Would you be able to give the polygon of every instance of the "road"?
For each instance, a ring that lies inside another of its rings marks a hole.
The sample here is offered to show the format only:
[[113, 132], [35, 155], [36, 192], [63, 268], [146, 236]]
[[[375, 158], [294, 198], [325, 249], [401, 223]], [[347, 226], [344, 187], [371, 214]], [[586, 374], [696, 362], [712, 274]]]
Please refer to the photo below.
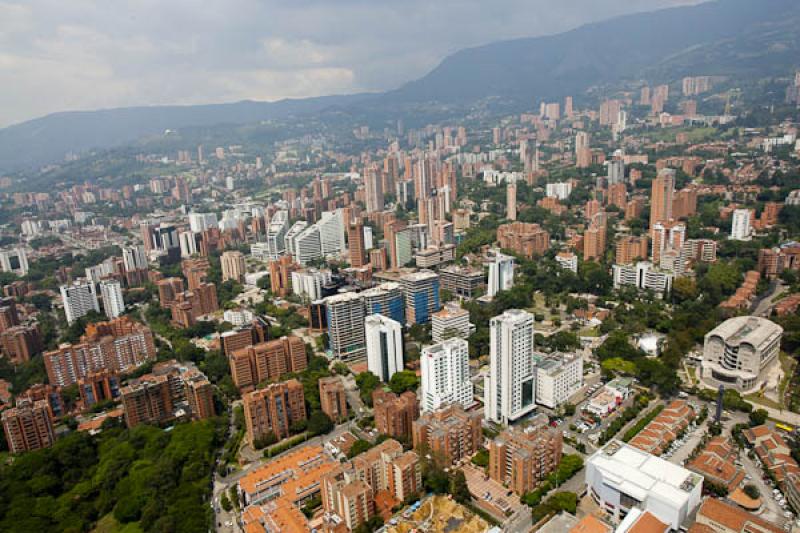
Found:
[[766, 317], [768, 317], [771, 312], [775, 302], [786, 292], [788, 291], [788, 286], [784, 285], [781, 281], [777, 281], [773, 286], [771, 292], [758, 300], [754, 307], [752, 309], [751, 315]]

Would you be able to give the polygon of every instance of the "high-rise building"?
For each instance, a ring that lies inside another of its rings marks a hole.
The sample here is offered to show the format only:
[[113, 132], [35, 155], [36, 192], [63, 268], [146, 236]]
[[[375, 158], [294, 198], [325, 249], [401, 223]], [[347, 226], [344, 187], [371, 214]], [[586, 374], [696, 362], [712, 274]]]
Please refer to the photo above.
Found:
[[487, 290], [487, 294], [490, 298], [496, 296], [498, 292], [510, 290], [514, 284], [514, 267], [515, 263], [513, 257], [503, 254], [498, 250], [493, 250], [492, 255], [488, 263], [489, 267], [489, 273]]
[[319, 228], [320, 244], [322, 256], [341, 253], [345, 250], [345, 226], [342, 208], [334, 211], [323, 212], [321, 218], [315, 225]]
[[517, 187], [515, 182], [511, 181], [507, 185], [506, 205], [507, 211], [507, 219], [513, 221], [517, 219], [517, 204], [516, 206], [517, 198]]
[[668, 221], [673, 218], [672, 212], [676, 173], [673, 169], [665, 168], [660, 170], [656, 178], [653, 180], [650, 203], [650, 227], [653, 228], [657, 222]]
[[287, 381], [269, 384], [265, 388], [253, 391], [244, 395], [243, 400], [246, 430], [248, 442], [252, 444], [260, 439], [272, 434], [280, 440], [290, 435], [290, 427], [295, 423], [307, 418], [305, 406], [303, 387], [301, 383], [294, 378]]
[[135, 245], [133, 246], [127, 246], [122, 248], [123, 263], [126, 271], [144, 270], [148, 270], [148, 263], [145, 251], [144, 246], [140, 245]]
[[71, 285], [61, 285], [60, 291], [67, 321], [70, 324], [92, 311], [100, 312], [95, 285], [89, 280], [82, 282], [76, 281]]
[[379, 314], [373, 314], [365, 318], [365, 331], [367, 352], [368, 370], [384, 382], [388, 383], [394, 373], [403, 370], [404, 365], [403, 358], [403, 346], [402, 325], [398, 322]]
[[214, 213], [190, 213], [188, 216], [190, 228], [193, 233], [201, 233], [209, 229], [218, 228], [218, 224], [217, 215]]
[[521, 254], [528, 258], [532, 258], [543, 254], [549, 249], [550, 243], [550, 237], [548, 232], [535, 223], [515, 222], [499, 226], [497, 230], [497, 237], [500, 249], [509, 249]]
[[396, 437], [410, 437], [412, 432], [412, 425], [419, 415], [419, 409], [416, 394], [410, 390], [398, 395], [378, 387], [372, 394], [375, 427], [378, 433]]
[[348, 243], [350, 263], [353, 268], [360, 268], [365, 265], [366, 257], [366, 251], [364, 235], [364, 227], [360, 223], [348, 225]]
[[347, 404], [344, 384], [342, 380], [338, 375], [319, 379], [320, 401], [321, 409], [329, 418], [335, 422], [340, 422], [346, 420], [348, 415]]
[[222, 279], [223, 281], [233, 280], [240, 283], [244, 281], [244, 277], [246, 273], [245, 259], [244, 255], [239, 251], [225, 251], [220, 258], [222, 273]]
[[401, 276], [401, 283], [404, 292], [406, 305], [406, 319], [409, 324], [425, 324], [431, 321], [431, 315], [440, 309], [440, 282], [439, 277], [435, 272], [427, 270], [416, 272]]
[[656, 222], [651, 228], [652, 244], [651, 256], [653, 264], [659, 264], [661, 260], [662, 254], [670, 250], [680, 252], [683, 246], [686, 235], [686, 227], [684, 223], [672, 220]]
[[424, 413], [436, 410], [447, 404], [456, 403], [465, 408], [470, 407], [473, 403], [473, 385], [470, 379], [469, 366], [469, 346], [466, 340], [457, 338], [451, 338], [440, 343], [424, 347], [421, 356], [421, 369], [422, 393], [421, 408]]
[[483, 439], [481, 425], [481, 415], [479, 411], [466, 411], [458, 404], [449, 404], [435, 411], [423, 413], [413, 424], [413, 444], [415, 448], [425, 445], [447, 465], [451, 465], [463, 459], [470, 457], [480, 449]]
[[308, 363], [305, 345], [302, 338], [291, 336], [244, 347], [229, 354], [229, 360], [233, 382], [241, 390], [246, 391], [254, 389], [261, 382], [278, 380], [283, 374], [300, 372], [306, 369]]
[[124, 313], [125, 309], [121, 284], [118, 280], [104, 280], [100, 282], [100, 292], [104, 310], [106, 315], [110, 320], [118, 317]]
[[475, 332], [475, 326], [470, 323], [470, 319], [469, 312], [465, 309], [461, 308], [458, 303], [450, 302], [444, 306], [442, 310], [432, 315], [432, 338], [433, 342], [438, 343], [450, 338], [458, 338], [465, 339]]
[[5, 410], [2, 414], [2, 422], [9, 450], [14, 454], [50, 447], [55, 441], [56, 437], [48, 405], [46, 400], [31, 401], [26, 399], [18, 399], [16, 407]]
[[615, 262], [620, 265], [633, 263], [637, 260], [645, 260], [648, 256], [648, 240], [647, 236], [623, 236], [618, 239], [616, 246]]
[[731, 234], [730, 238], [733, 240], [741, 240], [739, 241], [749, 240], [751, 235], [751, 211], [748, 209], [735, 209], [732, 216]]
[[288, 213], [284, 210], [279, 210], [273, 215], [267, 228], [266, 236], [267, 252], [268, 259], [272, 261], [277, 260], [286, 251], [286, 236], [289, 229], [288, 219]]
[[504, 424], [522, 417], [535, 409], [536, 387], [535, 361], [533, 356], [534, 342], [534, 315], [522, 310], [509, 310], [490, 320], [490, 372], [485, 381], [484, 391], [485, 403], [485, 416], [489, 420]]
[[384, 205], [384, 193], [382, 183], [382, 178], [379, 172], [374, 168], [367, 168], [364, 176], [366, 213], [371, 213], [383, 211]]
[[359, 294], [363, 300], [366, 314], [379, 314], [403, 324], [405, 323], [405, 296], [401, 284], [394, 282], [387, 282], [363, 291]]
[[325, 298], [330, 348], [334, 357], [347, 361], [362, 360], [366, 355], [365, 324], [365, 310], [362, 298], [358, 293], [347, 292]]
[[126, 386], [121, 389], [121, 398], [127, 426], [131, 428], [143, 423], [154, 423], [158, 424], [173, 419], [174, 407], [169, 377], [165, 375], [152, 375], [141, 379], [136, 384]]
[[293, 262], [291, 255], [285, 255], [280, 257], [277, 261], [273, 261], [269, 263], [270, 276], [270, 284], [271, 292], [276, 296], [281, 297], [285, 297], [289, 295], [291, 291], [291, 283], [292, 279], [291, 274], [295, 271], [301, 268], [298, 264]]
[[538, 415], [543, 419], [524, 429], [509, 427], [489, 443], [489, 476], [494, 480], [508, 487], [520, 496], [537, 488], [558, 465], [562, 457], [563, 439], [560, 431], [555, 428], [550, 428], [544, 415]]
[[292, 293], [303, 298], [307, 301], [312, 301], [317, 300], [323, 297], [323, 287], [331, 282], [332, 278], [332, 274], [330, 270], [324, 269], [307, 268], [300, 270], [295, 270], [291, 272], [291, 285]]
[[554, 409], [568, 401], [583, 385], [583, 359], [580, 355], [572, 354], [565, 354], [556, 352], [538, 360], [536, 364], [536, 403]]
[[19, 364], [28, 361], [33, 357], [41, 352], [44, 346], [41, 333], [37, 324], [33, 324], [12, 326], [12, 327], [5, 329], [0, 328], [0, 353], [14, 364]]

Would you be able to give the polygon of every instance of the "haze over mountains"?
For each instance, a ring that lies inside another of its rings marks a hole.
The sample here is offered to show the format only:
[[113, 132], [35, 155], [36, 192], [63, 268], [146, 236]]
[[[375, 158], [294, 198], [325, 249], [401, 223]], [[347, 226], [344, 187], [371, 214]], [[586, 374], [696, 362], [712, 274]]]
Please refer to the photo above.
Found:
[[491, 97], [499, 97], [514, 105], [531, 107], [535, 99], [579, 96], [594, 85], [613, 86], [626, 79], [647, 79], [654, 82], [672, 81], [686, 75], [765, 76], [787, 75], [800, 63], [800, 3], [796, 0], [720, 0], [699, 5], [626, 16], [584, 26], [558, 35], [499, 42], [458, 52], [444, 59], [439, 66], [424, 77], [387, 93], [324, 97], [273, 102], [243, 102], [215, 105], [124, 108], [98, 111], [56, 113], [0, 130], [0, 171], [9, 172], [60, 160], [68, 153], [118, 146], [171, 129], [220, 124], [242, 124], [320, 112], [331, 107], [363, 113], [391, 114], [395, 119], [428, 103], [466, 104]]

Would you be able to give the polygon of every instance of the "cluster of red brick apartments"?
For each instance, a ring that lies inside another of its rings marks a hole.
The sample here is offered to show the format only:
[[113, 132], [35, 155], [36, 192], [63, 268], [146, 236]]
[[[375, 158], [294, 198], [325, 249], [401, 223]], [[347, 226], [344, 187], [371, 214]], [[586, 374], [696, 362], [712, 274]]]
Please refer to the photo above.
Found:
[[[156, 351], [152, 333], [149, 328], [124, 316], [110, 321], [90, 324], [77, 344], [64, 344], [57, 349], [43, 354], [49, 385], [38, 384], [19, 395], [16, 407], [5, 410], [2, 415], [3, 427], [12, 453], [18, 453], [50, 446], [55, 440], [54, 421], [71, 410], [75, 412], [85, 412], [100, 402], [121, 401], [122, 408], [110, 412], [105, 416], [123, 416], [129, 428], [144, 423], [164, 424], [180, 418], [202, 419], [215, 415], [213, 389], [207, 378], [192, 365], [169, 361], [154, 365], [152, 372], [131, 380], [123, 385], [123, 376], [145, 363], [155, 361]], [[66, 405], [62, 392], [64, 387], [77, 386], [80, 398], [75, 406]], [[83, 429], [93, 430], [97, 424], [88, 423]]]

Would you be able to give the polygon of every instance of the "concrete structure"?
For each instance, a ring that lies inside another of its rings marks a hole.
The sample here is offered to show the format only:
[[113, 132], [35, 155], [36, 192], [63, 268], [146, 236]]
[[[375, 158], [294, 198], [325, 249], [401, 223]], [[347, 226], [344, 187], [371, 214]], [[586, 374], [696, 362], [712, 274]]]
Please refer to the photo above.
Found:
[[378, 387], [372, 394], [375, 423], [375, 428], [379, 433], [397, 437], [410, 437], [412, 432], [412, 423], [419, 417], [419, 409], [415, 392], [407, 391], [398, 395]]
[[303, 387], [301, 383], [293, 378], [287, 381], [269, 384], [264, 388], [243, 395], [244, 415], [248, 442], [252, 444], [256, 441], [272, 434], [279, 440], [289, 436], [291, 425], [306, 418]]
[[448, 291], [454, 296], [460, 299], [476, 297], [479, 291], [485, 289], [486, 283], [486, 278], [484, 270], [456, 265], [451, 265], [438, 270], [441, 281], [441, 289]]
[[307, 368], [307, 356], [303, 340], [298, 337], [290, 336], [266, 342], [262, 342], [236, 350], [229, 354], [229, 360], [233, 382], [242, 391], [248, 391], [253, 389], [260, 383], [267, 381], [274, 381], [288, 373], [301, 372]]
[[76, 281], [71, 285], [62, 285], [60, 288], [61, 297], [67, 321], [70, 324], [92, 311], [100, 312], [96, 291], [95, 284], [90, 281]]
[[403, 344], [402, 325], [398, 322], [379, 314], [367, 316], [364, 322], [367, 354], [368, 370], [384, 382], [388, 383], [394, 373], [403, 370], [404, 365], [403, 354]]
[[556, 254], [555, 259], [556, 263], [562, 268], [571, 271], [576, 274], [578, 270], [578, 259], [577, 255], [571, 252], [560, 252]]
[[424, 413], [413, 424], [413, 444], [416, 449], [425, 444], [446, 465], [451, 465], [460, 460], [471, 456], [481, 448], [483, 438], [481, 426], [481, 415], [479, 411], [466, 411], [459, 405], [453, 403], [435, 411]]
[[100, 288], [101, 298], [103, 302], [103, 308], [106, 315], [110, 320], [118, 317], [124, 313], [125, 309], [123, 298], [121, 283], [117, 280], [104, 280], [100, 282]]
[[546, 184], [545, 189], [545, 193], [547, 197], [556, 198], [562, 201], [567, 199], [571, 193], [572, 189], [572, 184], [571, 180], [566, 182], [558, 182], [550, 183]]
[[291, 272], [291, 285], [292, 293], [308, 301], [314, 301], [323, 297], [323, 287], [327, 284], [331, 283], [332, 278], [332, 274], [330, 270], [324, 269], [307, 268], [302, 270], [295, 270]]
[[485, 379], [484, 391], [485, 415], [487, 419], [498, 423], [507, 424], [535, 410], [536, 382], [535, 362], [533, 357], [534, 341], [534, 316], [523, 310], [509, 310], [490, 320], [490, 373]]
[[327, 415], [336, 423], [341, 422], [347, 419], [348, 413], [344, 384], [342, 380], [338, 375], [319, 379], [320, 398], [321, 410]]
[[650, 228], [654, 228], [657, 222], [669, 221], [673, 218], [672, 214], [673, 200], [675, 189], [676, 172], [673, 169], [665, 168], [659, 171], [657, 176], [653, 181], [651, 192], [650, 207]]
[[700, 505], [702, 496], [702, 476], [616, 440], [612, 440], [592, 455], [586, 462], [586, 482], [588, 492], [598, 505], [617, 520], [621, 520], [634, 508], [649, 512], [676, 531]]
[[273, 261], [277, 260], [285, 253], [286, 247], [286, 236], [289, 229], [289, 217], [287, 211], [279, 210], [272, 217], [266, 231], [266, 260]]
[[29, 268], [26, 249], [19, 247], [8, 249], [0, 250], [0, 272], [14, 273], [20, 276], [25, 276], [28, 272]]
[[554, 409], [566, 402], [583, 386], [583, 358], [576, 354], [570, 354], [554, 353], [547, 357], [539, 360], [536, 364], [536, 403]]
[[421, 360], [422, 395], [421, 408], [424, 413], [436, 410], [447, 404], [456, 403], [467, 409], [474, 403], [473, 396], [473, 385], [470, 379], [469, 364], [469, 346], [466, 340], [455, 338], [451, 338], [440, 343], [424, 347], [422, 351]]
[[470, 323], [468, 311], [460, 307], [457, 303], [449, 302], [439, 311], [432, 315], [432, 340], [436, 343], [442, 342], [448, 338], [455, 337], [465, 339], [471, 335], [476, 329], [474, 325]]
[[406, 307], [406, 319], [408, 324], [425, 324], [430, 322], [432, 314], [440, 310], [440, 285], [439, 276], [434, 272], [425, 270], [401, 276], [401, 283], [404, 292]]
[[728, 388], [732, 387], [742, 392], [758, 389], [764, 385], [769, 373], [779, 364], [778, 357], [783, 329], [775, 323], [763, 318], [752, 316], [742, 316], [730, 318], [705, 335], [702, 366], [702, 376], [703, 380], [716, 386], [721, 384]]
[[751, 211], [748, 209], [736, 209], [733, 213], [732, 218], [731, 233], [730, 238], [733, 240], [750, 240], [752, 231], [751, 222]]
[[737, 506], [731, 505], [719, 499], [708, 497], [703, 502], [696, 515], [695, 524], [689, 529], [690, 533], [738, 533], [747, 532], [770, 533], [782, 533], [784, 530], [760, 517], [746, 511]]
[[346, 361], [360, 360], [366, 357], [365, 320], [365, 311], [362, 299], [358, 293], [348, 292], [329, 297], [325, 299], [326, 310], [330, 348], [334, 357]]
[[510, 290], [514, 284], [514, 258], [510, 256], [503, 254], [498, 250], [493, 250], [492, 256], [488, 263], [489, 269], [489, 273], [487, 289], [487, 296], [494, 297], [498, 292]]
[[497, 237], [500, 248], [512, 250], [523, 255], [528, 258], [532, 258], [543, 254], [549, 249], [550, 243], [550, 238], [549, 233], [537, 224], [520, 222], [514, 222], [499, 226], [497, 230]]
[[56, 437], [47, 400], [32, 401], [25, 399], [17, 401], [16, 407], [2, 411], [2, 422], [7, 444], [11, 453], [16, 454], [52, 446], [55, 441]]
[[509, 427], [489, 443], [489, 477], [506, 486], [520, 496], [535, 489], [547, 476], [557, 468], [562, 456], [563, 439], [560, 430], [548, 427], [546, 415], [539, 415], [533, 425], [523, 428]]
[[222, 282], [232, 280], [242, 284], [246, 273], [245, 257], [240, 251], [227, 251], [222, 254], [220, 259], [222, 274]]
[[613, 264], [612, 269], [614, 288], [619, 288], [623, 286], [632, 286], [640, 289], [651, 290], [662, 296], [671, 291], [674, 275], [670, 272], [663, 271], [649, 262], [642, 261], [631, 265], [623, 265]]

